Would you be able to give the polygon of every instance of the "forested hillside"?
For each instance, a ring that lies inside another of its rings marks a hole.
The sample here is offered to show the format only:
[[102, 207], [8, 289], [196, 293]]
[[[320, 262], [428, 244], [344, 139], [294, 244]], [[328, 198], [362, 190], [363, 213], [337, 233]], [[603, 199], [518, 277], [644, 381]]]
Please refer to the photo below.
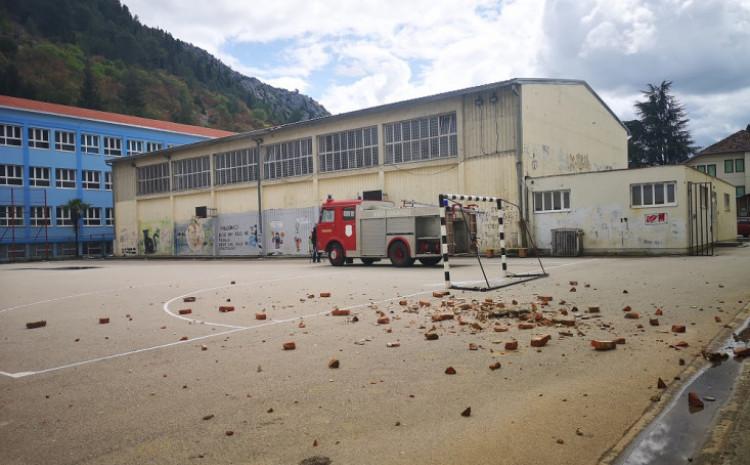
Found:
[[316, 101], [297, 92], [276, 88], [236, 72], [202, 49], [174, 38], [167, 32], [142, 25], [119, 0], [0, 0], [0, 94], [15, 96], [222, 129], [240, 131], [325, 116], [329, 113]]

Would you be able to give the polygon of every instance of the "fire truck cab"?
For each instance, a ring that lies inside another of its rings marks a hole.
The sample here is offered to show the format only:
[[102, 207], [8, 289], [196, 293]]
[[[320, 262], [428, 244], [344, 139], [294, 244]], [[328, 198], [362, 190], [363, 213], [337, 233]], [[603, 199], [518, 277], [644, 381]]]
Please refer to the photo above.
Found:
[[393, 265], [400, 267], [411, 266], [417, 259], [426, 266], [435, 265], [441, 261], [440, 220], [438, 207], [421, 206], [398, 208], [389, 202], [354, 200], [334, 200], [329, 198], [321, 207], [320, 216], [317, 228], [318, 249], [327, 252], [331, 264], [337, 267], [352, 262], [356, 258], [368, 265], [385, 258], [389, 258]]

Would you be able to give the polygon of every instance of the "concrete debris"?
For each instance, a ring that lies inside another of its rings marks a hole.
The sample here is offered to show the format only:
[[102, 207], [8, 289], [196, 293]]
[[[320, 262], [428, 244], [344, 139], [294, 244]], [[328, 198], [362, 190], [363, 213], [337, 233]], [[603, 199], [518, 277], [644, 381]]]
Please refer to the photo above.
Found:
[[317, 439], [316, 438], [313, 442], [312, 446], [314, 447], [318, 447], [319, 444]]
[[313, 294], [307, 294], [307, 298], [310, 299], [316, 298], [315, 297], [315, 295]]
[[29, 329], [33, 329], [38, 328], [45, 327], [47, 323], [46, 320], [38, 320], [40, 321], [28, 322], [26, 324], [26, 328]]
[[685, 333], [686, 331], [686, 326], [684, 325], [672, 325], [671, 330], [672, 332], [677, 333]]
[[450, 366], [445, 369], [445, 374], [448, 375], [454, 375], [456, 374], [456, 370], [451, 366]]
[[467, 407], [464, 411], [461, 412], [461, 416], [466, 417], [470, 417], [471, 415], [471, 407]]
[[574, 286], [578, 286], [578, 281], [569, 281], [569, 285]]
[[236, 311], [234, 306], [220, 306], [219, 308], [219, 312], [223, 313]]
[[697, 393], [691, 391], [688, 394], [688, 404], [691, 410], [699, 410], [704, 408], [704, 404], [700, 397]]
[[564, 444], [564, 440], [559, 438], [556, 441], [556, 443], [561, 445]]
[[191, 302], [195, 302], [196, 301], [196, 297], [188, 296], [183, 298], [183, 302], [187, 303]]
[[536, 336], [531, 339], [530, 345], [533, 347], [542, 347], [546, 345], [547, 343], [551, 338], [552, 337], [548, 334], [546, 335]]
[[304, 321], [300, 321], [298, 325], [298, 328], [303, 329], [307, 326], [305, 324]]
[[570, 292], [576, 292], [576, 287], [571, 287], [569, 291]]
[[332, 310], [330, 314], [333, 316], [349, 316], [351, 312], [347, 309], [343, 309], [335, 308], [336, 309]]
[[283, 343], [283, 350], [294, 350], [296, 349], [296, 345], [295, 342], [290, 342], [292, 341]]
[[427, 300], [419, 300], [419, 307], [427, 307], [431, 306], [431, 302]]
[[110, 318], [108, 317], [100, 317], [99, 320], [99, 324], [109, 324], [110, 320]]
[[320, 294], [319, 294], [321, 298], [327, 298], [331, 297], [331, 292], [320, 292]]
[[604, 351], [616, 349], [616, 345], [615, 341], [607, 340], [591, 340], [591, 345], [595, 350], [600, 351]]
[[332, 358], [328, 363], [328, 367], [331, 369], [337, 369], [340, 367], [340, 363], [338, 359], [334, 358]]
[[713, 363], [719, 363], [728, 359], [729, 355], [724, 352], [709, 352], [703, 349], [701, 353], [705, 360], [707, 360]]
[[494, 371], [501, 368], [501, 364], [500, 362], [496, 362], [490, 365], [489, 364], [489, 369]]
[[258, 320], [266, 320], [267, 318], [267, 314], [263, 312], [257, 312], [259, 313], [255, 313], [255, 319]]

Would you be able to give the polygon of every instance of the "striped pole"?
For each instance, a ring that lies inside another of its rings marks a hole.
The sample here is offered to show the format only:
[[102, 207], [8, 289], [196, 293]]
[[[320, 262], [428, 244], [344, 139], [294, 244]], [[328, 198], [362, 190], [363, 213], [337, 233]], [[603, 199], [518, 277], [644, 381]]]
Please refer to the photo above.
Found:
[[446, 289], [451, 289], [450, 272], [448, 249], [447, 234], [446, 217], [447, 203], [443, 194], [439, 194], [438, 202], [440, 214], [441, 250], [443, 262], [445, 285]]
[[498, 211], [498, 219], [500, 240], [501, 256], [502, 277], [505, 278], [507, 277], [507, 267], [506, 252], [505, 243], [504, 220], [504, 212], [502, 203], [502, 199], [496, 199], [496, 203]]

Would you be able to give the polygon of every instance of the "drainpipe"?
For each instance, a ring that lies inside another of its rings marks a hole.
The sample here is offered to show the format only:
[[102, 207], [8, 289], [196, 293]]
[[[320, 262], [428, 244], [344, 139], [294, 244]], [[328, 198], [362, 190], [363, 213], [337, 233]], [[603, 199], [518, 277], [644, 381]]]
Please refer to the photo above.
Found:
[[523, 156], [522, 105], [522, 97], [520, 84], [514, 84], [511, 88], [517, 99], [516, 149], [516, 172], [518, 187], [519, 211], [519, 221], [521, 245], [524, 249], [528, 247], [527, 239], [524, 233], [524, 228], [521, 223], [525, 222], [528, 216], [527, 207], [527, 202], [525, 197], [523, 163]]
[[258, 152], [257, 179], [257, 196], [258, 218], [258, 244], [260, 248], [260, 256], [265, 256], [266, 252], [264, 239], [263, 222], [262, 190], [263, 164], [262, 148], [263, 138], [255, 138], [255, 140]]

